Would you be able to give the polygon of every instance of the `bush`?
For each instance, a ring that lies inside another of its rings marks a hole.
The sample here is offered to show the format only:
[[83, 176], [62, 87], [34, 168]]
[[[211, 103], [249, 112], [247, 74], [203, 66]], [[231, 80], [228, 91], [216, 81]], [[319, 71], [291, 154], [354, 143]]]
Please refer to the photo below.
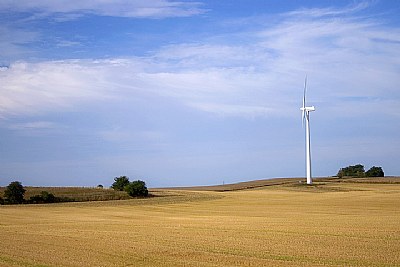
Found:
[[6, 202], [10, 204], [22, 204], [24, 201], [24, 194], [26, 190], [25, 190], [20, 182], [16, 181], [14, 181], [9, 184], [4, 192], [4, 197], [6, 198]]
[[29, 203], [35, 204], [46, 203], [53, 203], [57, 202], [57, 198], [52, 194], [47, 192], [48, 191], [42, 191], [40, 195], [37, 195], [30, 197]]
[[0, 197], [0, 205], [4, 205], [4, 201], [3, 198]]
[[134, 197], [140, 196], [144, 196], [144, 197], [148, 196], [148, 190], [144, 181], [138, 180], [136, 181], [134, 181], [125, 186], [124, 190], [131, 196]]
[[56, 202], [56, 198], [53, 194], [49, 193], [46, 191], [42, 191], [41, 194], [42, 197], [46, 204], [47, 203], [52, 203]]
[[104, 188], [102, 184], [98, 184], [100, 185], [97, 185], [98, 190], [99, 189], [103, 189]]
[[31, 196], [29, 200], [29, 203], [34, 204], [38, 204], [45, 203], [41, 195], [34, 195], [36, 196]]
[[114, 178], [114, 182], [111, 187], [112, 188], [115, 190], [119, 191], [123, 191], [126, 186], [129, 185], [129, 178], [125, 176], [119, 176], [121, 177], [116, 177]]
[[374, 166], [372, 167], [365, 173], [366, 177], [384, 177], [384, 172], [382, 168], [383, 167], [378, 167]]

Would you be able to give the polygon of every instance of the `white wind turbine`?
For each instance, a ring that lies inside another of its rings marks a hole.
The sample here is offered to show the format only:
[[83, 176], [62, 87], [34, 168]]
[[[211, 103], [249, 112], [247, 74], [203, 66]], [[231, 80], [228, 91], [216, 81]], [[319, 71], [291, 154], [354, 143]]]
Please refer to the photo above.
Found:
[[303, 104], [301, 108], [300, 109], [302, 112], [302, 116], [303, 128], [304, 126], [304, 119], [306, 122], [306, 168], [307, 180], [307, 184], [312, 184], [311, 165], [311, 154], [310, 147], [311, 149], [310, 140], [310, 130], [309, 115], [310, 111], [315, 111], [315, 107], [311, 106], [307, 107], [306, 104], [306, 99], [307, 81], [307, 77], [306, 75], [304, 87]]

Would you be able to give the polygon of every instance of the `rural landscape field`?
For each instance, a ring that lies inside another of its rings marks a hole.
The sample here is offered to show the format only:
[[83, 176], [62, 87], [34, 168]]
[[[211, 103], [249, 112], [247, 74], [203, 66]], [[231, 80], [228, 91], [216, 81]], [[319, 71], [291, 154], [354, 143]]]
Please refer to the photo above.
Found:
[[298, 179], [267, 180], [250, 182], [234, 185], [172, 189], [150, 189], [154, 197], [143, 199], [62, 203], [37, 205], [10, 205], [0, 206], [0, 266], [400, 266], [400, 178], [371, 179], [320, 179], [311, 186], [300, 184]]

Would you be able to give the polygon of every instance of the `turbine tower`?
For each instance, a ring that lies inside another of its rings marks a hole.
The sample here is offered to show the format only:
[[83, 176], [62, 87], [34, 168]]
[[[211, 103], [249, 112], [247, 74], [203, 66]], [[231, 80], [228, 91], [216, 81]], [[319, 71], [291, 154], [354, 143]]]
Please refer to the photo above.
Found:
[[310, 124], [309, 120], [311, 111], [315, 111], [315, 107], [311, 106], [307, 107], [306, 104], [306, 99], [307, 81], [307, 77], [306, 75], [304, 87], [303, 104], [301, 108], [300, 109], [302, 112], [302, 119], [303, 129], [304, 127], [304, 120], [306, 123], [305, 127], [306, 135], [306, 166], [307, 184], [312, 184], [311, 165], [311, 153], [310, 148], [311, 150], [310, 139]]

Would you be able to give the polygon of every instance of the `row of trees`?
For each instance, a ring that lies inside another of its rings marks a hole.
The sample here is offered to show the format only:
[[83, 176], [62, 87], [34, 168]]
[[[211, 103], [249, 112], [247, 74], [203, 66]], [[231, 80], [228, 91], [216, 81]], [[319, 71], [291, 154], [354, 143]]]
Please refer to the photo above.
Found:
[[346, 177], [384, 177], [384, 172], [382, 168], [383, 167], [378, 167], [374, 166], [372, 167], [367, 171], [365, 171], [364, 166], [360, 164], [356, 164], [358, 165], [351, 165], [347, 167], [342, 168], [338, 171], [337, 175], [339, 178]]
[[[30, 204], [51, 203], [68, 201], [72, 201], [70, 199], [57, 197], [47, 191], [43, 191], [38, 195], [31, 196], [27, 201], [24, 197], [26, 190], [19, 181], [14, 181], [9, 184], [6, 188], [4, 192], [4, 199], [0, 196], [0, 205], [9, 204]], [[114, 178], [114, 182], [111, 187], [115, 190], [122, 191], [126, 191], [130, 196], [135, 197], [148, 197], [148, 190], [144, 181], [138, 180], [130, 182], [128, 177], [124, 176], [118, 177]], [[103, 188], [103, 186], [98, 186], [98, 188]]]
[[52, 194], [46, 191], [42, 191], [40, 195], [31, 196], [29, 200], [24, 200], [24, 195], [26, 191], [22, 185], [19, 181], [14, 181], [9, 184], [6, 188], [4, 192], [4, 199], [0, 197], [0, 203], [1, 205], [6, 204], [21, 204], [26, 203], [30, 204], [47, 203], [51, 203], [58, 202], [59, 199], [57, 198]]

